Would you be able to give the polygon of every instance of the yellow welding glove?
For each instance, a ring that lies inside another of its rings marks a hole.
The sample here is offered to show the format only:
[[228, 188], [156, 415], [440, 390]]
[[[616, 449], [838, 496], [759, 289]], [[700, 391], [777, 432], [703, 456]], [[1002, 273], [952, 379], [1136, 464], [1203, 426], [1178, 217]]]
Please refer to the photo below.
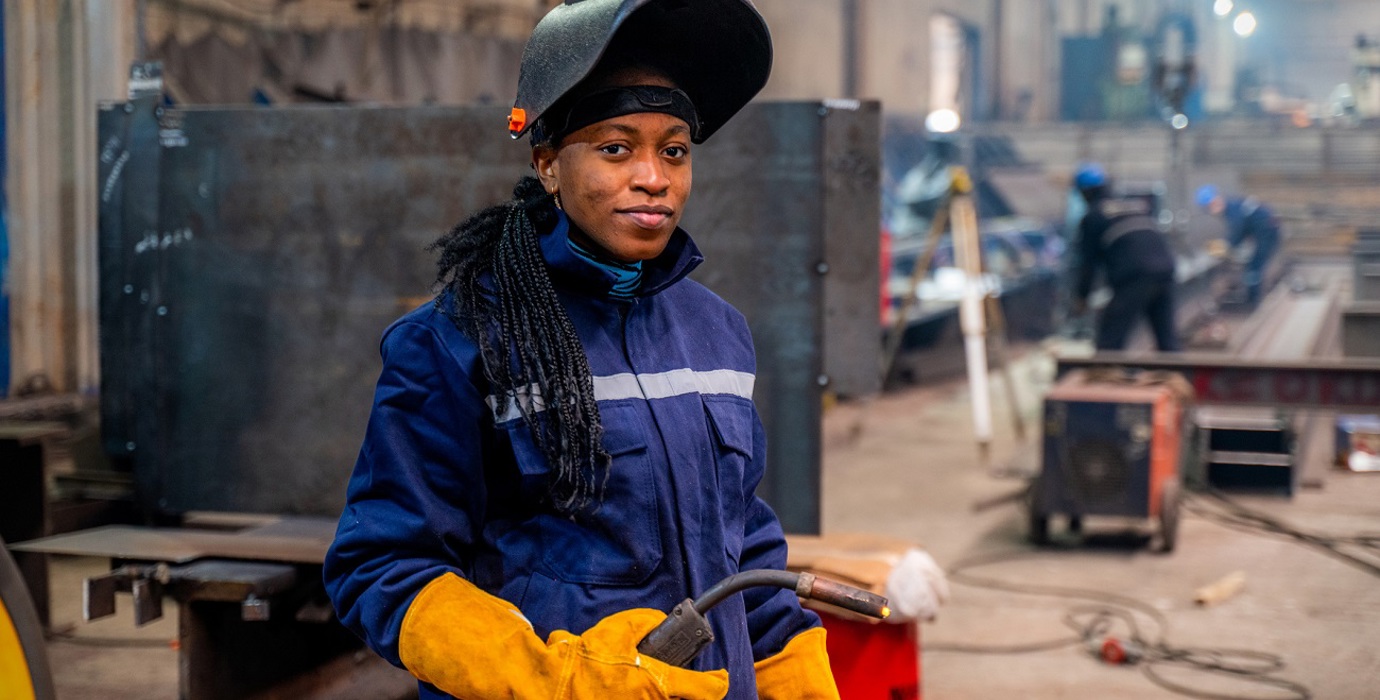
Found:
[[403, 664], [415, 677], [463, 700], [487, 700], [491, 698], [585, 700], [620, 698], [656, 700], [722, 700], [728, 691], [727, 671], [698, 672], [667, 665], [637, 652], [636, 644], [665, 618], [665, 613], [647, 609], [634, 609], [611, 615], [580, 636], [556, 630], [544, 644], [516, 607], [487, 593], [462, 578], [448, 573], [432, 581], [418, 594], [404, 616], [398, 646]]
[[808, 630], [791, 639], [780, 653], [757, 662], [754, 666], [760, 700], [839, 700], [840, 696], [832, 674], [826, 649], [826, 630], [820, 627]]

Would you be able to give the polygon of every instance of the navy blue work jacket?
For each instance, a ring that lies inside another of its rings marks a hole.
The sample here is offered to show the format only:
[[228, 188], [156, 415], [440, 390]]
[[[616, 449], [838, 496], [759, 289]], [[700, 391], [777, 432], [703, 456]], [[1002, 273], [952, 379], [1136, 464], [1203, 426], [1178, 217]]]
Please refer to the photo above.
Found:
[[[495, 416], [496, 398], [485, 380], [477, 346], [431, 303], [412, 312], [387, 328], [382, 341], [383, 366], [364, 442], [348, 487], [347, 503], [323, 570], [326, 588], [343, 623], [386, 659], [399, 666], [398, 637], [404, 613], [420, 588], [451, 571], [520, 608], [543, 639], [557, 628], [580, 634], [610, 614], [630, 608], [669, 609], [739, 570], [785, 567], [785, 540], [775, 513], [754, 493], [765, 468], [765, 435], [751, 397], [756, 363], [749, 330], [741, 313], [686, 275], [703, 260], [689, 236], [677, 229], [663, 255], [645, 262], [641, 290], [631, 302], [608, 298], [613, 275], [577, 258], [568, 247], [568, 223], [563, 214], [554, 229], [540, 237], [555, 287], [588, 355], [611, 468], [601, 508], [575, 522], [540, 504], [552, 472], [516, 408]], [[777, 653], [793, 635], [821, 623], [790, 591], [755, 589], [722, 603], [708, 614], [717, 638], [693, 664], [699, 670], [726, 668], [731, 676], [729, 698], [757, 698], [752, 662]], [[422, 698], [446, 697], [424, 684]]]
[[1227, 243], [1234, 248], [1249, 238], [1253, 239], [1257, 246], [1267, 246], [1271, 248], [1278, 242], [1280, 225], [1272, 210], [1254, 197], [1232, 197], [1227, 199], [1223, 213], [1227, 231]]

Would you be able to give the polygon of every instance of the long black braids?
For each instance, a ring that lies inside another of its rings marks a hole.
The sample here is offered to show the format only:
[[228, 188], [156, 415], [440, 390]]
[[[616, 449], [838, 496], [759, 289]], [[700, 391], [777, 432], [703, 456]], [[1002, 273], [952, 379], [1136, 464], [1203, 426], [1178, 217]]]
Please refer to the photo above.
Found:
[[602, 428], [588, 360], [571, 321], [558, 299], [540, 250], [536, 226], [551, 226], [556, 215], [554, 199], [534, 177], [524, 177], [515, 185], [513, 200], [486, 209], [462, 222], [430, 247], [439, 252], [437, 282], [447, 292], [437, 296], [438, 308], [480, 347], [485, 375], [498, 398], [497, 415], [505, 414], [514, 401], [528, 426], [534, 441], [555, 472], [549, 493], [553, 507], [571, 518], [599, 504], [607, 481], [610, 457], [602, 445]]

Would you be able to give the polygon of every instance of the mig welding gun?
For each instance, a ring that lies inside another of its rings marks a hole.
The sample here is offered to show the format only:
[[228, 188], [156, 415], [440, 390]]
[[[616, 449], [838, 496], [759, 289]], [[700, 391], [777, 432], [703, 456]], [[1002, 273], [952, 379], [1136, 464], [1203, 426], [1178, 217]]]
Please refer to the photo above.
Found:
[[767, 586], [794, 591], [799, 598], [816, 600], [873, 618], [884, 619], [890, 615], [887, 599], [864, 590], [818, 577], [812, 574], [773, 570], [752, 570], [729, 576], [703, 593], [698, 599], [688, 599], [675, 606], [664, 621], [638, 643], [639, 652], [674, 666], [687, 667], [715, 637], [705, 614], [713, 607], [735, 593], [757, 586]]

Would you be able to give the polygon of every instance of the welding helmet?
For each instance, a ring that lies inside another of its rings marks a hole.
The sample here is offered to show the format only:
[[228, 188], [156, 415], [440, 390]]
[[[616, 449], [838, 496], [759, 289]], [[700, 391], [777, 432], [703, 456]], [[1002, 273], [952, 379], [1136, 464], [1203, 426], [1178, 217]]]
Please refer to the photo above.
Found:
[[[509, 132], [514, 139], [530, 133], [534, 144], [565, 135], [558, 121], [582, 82], [593, 74], [605, 55], [629, 55], [665, 73], [691, 103], [698, 123], [690, 123], [693, 143], [702, 143], [754, 97], [766, 83], [772, 63], [772, 47], [767, 25], [750, 0], [564, 0], [543, 17], [531, 34], [523, 54], [516, 98], [509, 119]], [[651, 99], [670, 99], [662, 94]], [[648, 111], [666, 111], [660, 107]]]
[[1195, 201], [1198, 207], [1202, 209], [1207, 209], [1212, 202], [1219, 197], [1220, 193], [1218, 188], [1214, 185], [1209, 184], [1201, 187], [1197, 190], [1195, 197]]
[[1108, 179], [1105, 170], [1098, 163], [1084, 163], [1079, 166], [1074, 178], [1074, 183], [1076, 188], [1084, 191], [1088, 190], [1106, 185]]

